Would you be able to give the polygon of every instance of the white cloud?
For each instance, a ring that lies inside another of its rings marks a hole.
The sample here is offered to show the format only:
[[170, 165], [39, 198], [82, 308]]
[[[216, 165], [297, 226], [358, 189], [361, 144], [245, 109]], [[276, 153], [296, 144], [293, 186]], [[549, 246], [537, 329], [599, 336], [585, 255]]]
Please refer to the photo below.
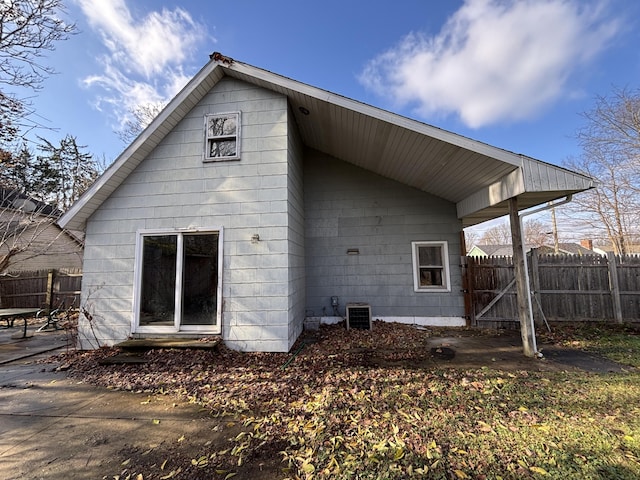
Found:
[[206, 26], [195, 22], [187, 11], [179, 7], [172, 10], [163, 8], [159, 11], [151, 11], [138, 18], [129, 8], [125, 0], [76, 0], [91, 27], [98, 32], [107, 52], [98, 58], [104, 70], [82, 80], [86, 87], [100, 87], [102, 91], [96, 102], [97, 107], [104, 110], [108, 106], [117, 117], [120, 126], [130, 119], [130, 112], [136, 107], [143, 104], [164, 102], [171, 98], [186, 84], [190, 77], [184, 73], [184, 67], [192, 58], [192, 52], [196, 51], [196, 46], [208, 37]]
[[451, 16], [438, 34], [432, 37], [418, 32], [407, 35], [398, 45], [370, 61], [359, 78], [362, 83], [382, 96], [390, 98], [400, 105], [415, 105], [418, 114], [425, 117], [455, 113], [468, 126], [475, 128], [499, 122], [529, 119], [565, 93], [570, 75], [578, 68], [586, 65], [603, 50], [620, 29], [619, 21], [608, 18], [603, 4], [576, 0], [465, 0], [464, 4]]

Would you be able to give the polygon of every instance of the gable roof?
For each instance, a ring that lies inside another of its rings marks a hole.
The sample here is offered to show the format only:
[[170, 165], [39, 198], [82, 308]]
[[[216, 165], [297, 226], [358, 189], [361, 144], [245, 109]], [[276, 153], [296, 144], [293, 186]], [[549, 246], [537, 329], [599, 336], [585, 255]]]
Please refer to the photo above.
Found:
[[276, 74], [214, 53], [208, 62], [153, 121], [122, 153], [60, 220], [60, 226], [82, 230], [88, 218], [177, 124], [221, 79], [228, 76], [287, 96], [304, 145], [375, 173], [456, 203], [458, 215], [465, 227], [507, 214], [509, 197], [517, 196], [519, 208], [524, 209], [594, 187], [594, 181], [590, 178], [550, 164], [488, 145]]

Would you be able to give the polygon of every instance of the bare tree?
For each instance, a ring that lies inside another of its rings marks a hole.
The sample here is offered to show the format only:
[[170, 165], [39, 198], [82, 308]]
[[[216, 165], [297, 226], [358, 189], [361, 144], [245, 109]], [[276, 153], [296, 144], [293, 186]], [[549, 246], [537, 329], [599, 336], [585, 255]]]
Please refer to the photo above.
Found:
[[577, 138], [582, 149], [581, 157], [567, 160], [565, 166], [595, 178], [600, 184], [596, 188], [576, 196], [568, 209], [570, 220], [576, 227], [586, 226], [608, 240], [618, 255], [628, 253], [629, 245], [639, 233], [640, 207], [640, 91], [632, 91], [625, 89], [615, 89], [609, 97], [597, 97], [594, 108], [583, 115], [587, 123], [577, 132]]
[[164, 107], [164, 103], [149, 103], [137, 107], [129, 112], [133, 117], [133, 119], [126, 122], [122, 129], [116, 132], [119, 138], [127, 145], [133, 141], [156, 117]]
[[490, 228], [483, 233], [478, 240], [478, 244], [483, 245], [500, 245], [511, 244], [511, 233], [510, 228], [508, 222], [504, 221]]
[[75, 25], [67, 23], [59, 17], [64, 10], [63, 0], [1, 0], [0, 5], [0, 85], [5, 85], [0, 90], [0, 139], [5, 141], [14, 138], [19, 128], [18, 124], [29, 112], [28, 101], [18, 97], [15, 89], [25, 89], [33, 91], [40, 89], [45, 78], [54, 72], [53, 68], [48, 66], [43, 62], [44, 52], [53, 50], [58, 41], [67, 39], [76, 29]]
[[[532, 247], [538, 247], [549, 243], [550, 239], [549, 234], [551, 230], [547, 224], [537, 219], [530, 219], [523, 222], [523, 232], [525, 244]], [[489, 229], [482, 234], [477, 241], [478, 245], [511, 245], [511, 230], [508, 222], [505, 221]]]
[[550, 226], [538, 219], [532, 219], [534, 218], [524, 221], [524, 236], [526, 245], [533, 247], [538, 247], [549, 244], [552, 239], [552, 232]]
[[471, 228], [463, 230], [465, 231], [464, 232], [465, 248], [468, 250], [472, 247], [477, 244], [479, 239], [480, 239], [480, 234], [476, 231]]

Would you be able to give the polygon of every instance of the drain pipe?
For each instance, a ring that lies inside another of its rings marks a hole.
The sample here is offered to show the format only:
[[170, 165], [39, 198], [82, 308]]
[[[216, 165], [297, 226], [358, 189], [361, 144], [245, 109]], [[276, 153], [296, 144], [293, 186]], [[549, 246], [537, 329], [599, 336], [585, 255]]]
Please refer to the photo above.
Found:
[[[524, 259], [525, 282], [527, 294], [527, 299], [529, 319], [533, 340], [534, 351], [537, 358], [541, 358], [543, 357], [542, 353], [538, 351], [536, 338], [532, 304], [528, 262], [526, 254], [526, 244], [523, 238], [522, 245], [522, 252]], [[569, 194], [561, 201], [554, 203], [550, 202], [546, 205], [533, 210], [520, 213], [518, 215], [520, 223], [521, 235], [524, 231], [523, 224], [523, 217], [535, 214], [571, 202], [572, 198], [572, 194]]]

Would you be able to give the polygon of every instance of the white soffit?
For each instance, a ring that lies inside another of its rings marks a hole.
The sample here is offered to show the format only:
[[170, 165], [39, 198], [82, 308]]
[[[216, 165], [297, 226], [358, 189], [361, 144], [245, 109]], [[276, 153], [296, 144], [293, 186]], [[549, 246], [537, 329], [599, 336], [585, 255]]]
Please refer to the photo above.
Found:
[[523, 207], [529, 203], [535, 205], [592, 187], [592, 179], [558, 167], [473, 140], [255, 67], [220, 56], [221, 62], [212, 60], [198, 73], [60, 220], [62, 227], [82, 229], [87, 219], [127, 176], [164, 137], [225, 75], [287, 96], [305, 147], [317, 150], [370, 171], [456, 203], [460, 217], [466, 226], [500, 216], [506, 194], [526, 195], [521, 202]]

